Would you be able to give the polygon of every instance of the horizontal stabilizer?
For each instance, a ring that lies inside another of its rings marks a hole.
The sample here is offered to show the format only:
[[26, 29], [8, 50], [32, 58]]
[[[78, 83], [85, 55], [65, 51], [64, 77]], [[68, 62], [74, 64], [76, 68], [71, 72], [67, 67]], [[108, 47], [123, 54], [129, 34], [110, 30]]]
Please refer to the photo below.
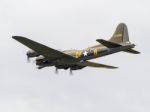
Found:
[[97, 39], [96, 41], [109, 48], [114, 48], [122, 46], [119, 44], [117, 44], [113, 42], [108, 41], [101, 39]]
[[125, 52], [136, 54], [140, 54], [140, 52], [133, 49], [129, 49], [124, 51]]
[[86, 66], [100, 68], [104, 68], [113, 69], [118, 68], [118, 67], [107, 65], [97, 63], [88, 61], [85, 61], [84, 64]]

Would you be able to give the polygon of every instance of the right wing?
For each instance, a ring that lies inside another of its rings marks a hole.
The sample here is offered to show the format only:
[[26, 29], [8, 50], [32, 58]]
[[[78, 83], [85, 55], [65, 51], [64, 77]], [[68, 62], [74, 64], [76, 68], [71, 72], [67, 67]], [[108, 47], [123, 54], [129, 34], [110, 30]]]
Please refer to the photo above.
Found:
[[51, 60], [59, 59], [60, 58], [64, 58], [66, 62], [66, 60], [70, 60], [67, 62], [71, 61], [75, 62], [80, 61], [80, 60], [73, 57], [69, 55], [65, 54], [64, 53], [51, 48], [46, 46], [34, 41], [24, 37], [18, 36], [13, 36], [12, 38], [18, 41], [24, 45], [28, 47], [36, 52], [40, 55], [42, 55], [47, 58]]

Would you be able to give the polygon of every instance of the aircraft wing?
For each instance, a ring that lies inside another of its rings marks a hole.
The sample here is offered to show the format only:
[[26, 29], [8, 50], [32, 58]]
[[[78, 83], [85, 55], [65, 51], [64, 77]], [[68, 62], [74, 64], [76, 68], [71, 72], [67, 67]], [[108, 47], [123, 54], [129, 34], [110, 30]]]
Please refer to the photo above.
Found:
[[119, 67], [117, 67], [108, 65], [96, 63], [94, 62], [86, 61], [82, 64], [85, 66], [94, 67], [99, 68], [103, 68], [114, 69]]
[[17, 36], [13, 36], [12, 38], [18, 41], [24, 45], [28, 47], [36, 52], [40, 55], [42, 55], [47, 58], [51, 60], [53, 60], [61, 58], [65, 58], [65, 62], [66, 60], [67, 59], [74, 62], [80, 61], [80, 60], [73, 57], [69, 55], [65, 54], [61, 52], [46, 46], [34, 41], [24, 37]]

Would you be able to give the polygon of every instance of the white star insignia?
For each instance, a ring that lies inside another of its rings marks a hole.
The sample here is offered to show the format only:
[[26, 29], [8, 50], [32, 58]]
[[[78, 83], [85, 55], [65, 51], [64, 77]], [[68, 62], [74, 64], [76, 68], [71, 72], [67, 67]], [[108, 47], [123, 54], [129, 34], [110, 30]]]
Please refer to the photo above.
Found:
[[83, 55], [86, 56], [87, 56], [88, 52], [86, 51], [84, 51]]

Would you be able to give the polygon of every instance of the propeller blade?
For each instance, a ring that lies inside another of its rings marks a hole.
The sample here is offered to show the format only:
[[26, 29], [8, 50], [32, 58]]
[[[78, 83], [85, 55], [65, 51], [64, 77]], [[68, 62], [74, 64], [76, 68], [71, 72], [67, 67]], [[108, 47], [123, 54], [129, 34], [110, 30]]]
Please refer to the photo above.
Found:
[[70, 69], [70, 75], [73, 75], [72, 69]]
[[55, 73], [56, 74], [58, 74], [58, 68], [56, 66]]
[[30, 57], [27, 56], [27, 62], [30, 63]]
[[33, 60], [33, 64], [36, 64], [36, 60]]

